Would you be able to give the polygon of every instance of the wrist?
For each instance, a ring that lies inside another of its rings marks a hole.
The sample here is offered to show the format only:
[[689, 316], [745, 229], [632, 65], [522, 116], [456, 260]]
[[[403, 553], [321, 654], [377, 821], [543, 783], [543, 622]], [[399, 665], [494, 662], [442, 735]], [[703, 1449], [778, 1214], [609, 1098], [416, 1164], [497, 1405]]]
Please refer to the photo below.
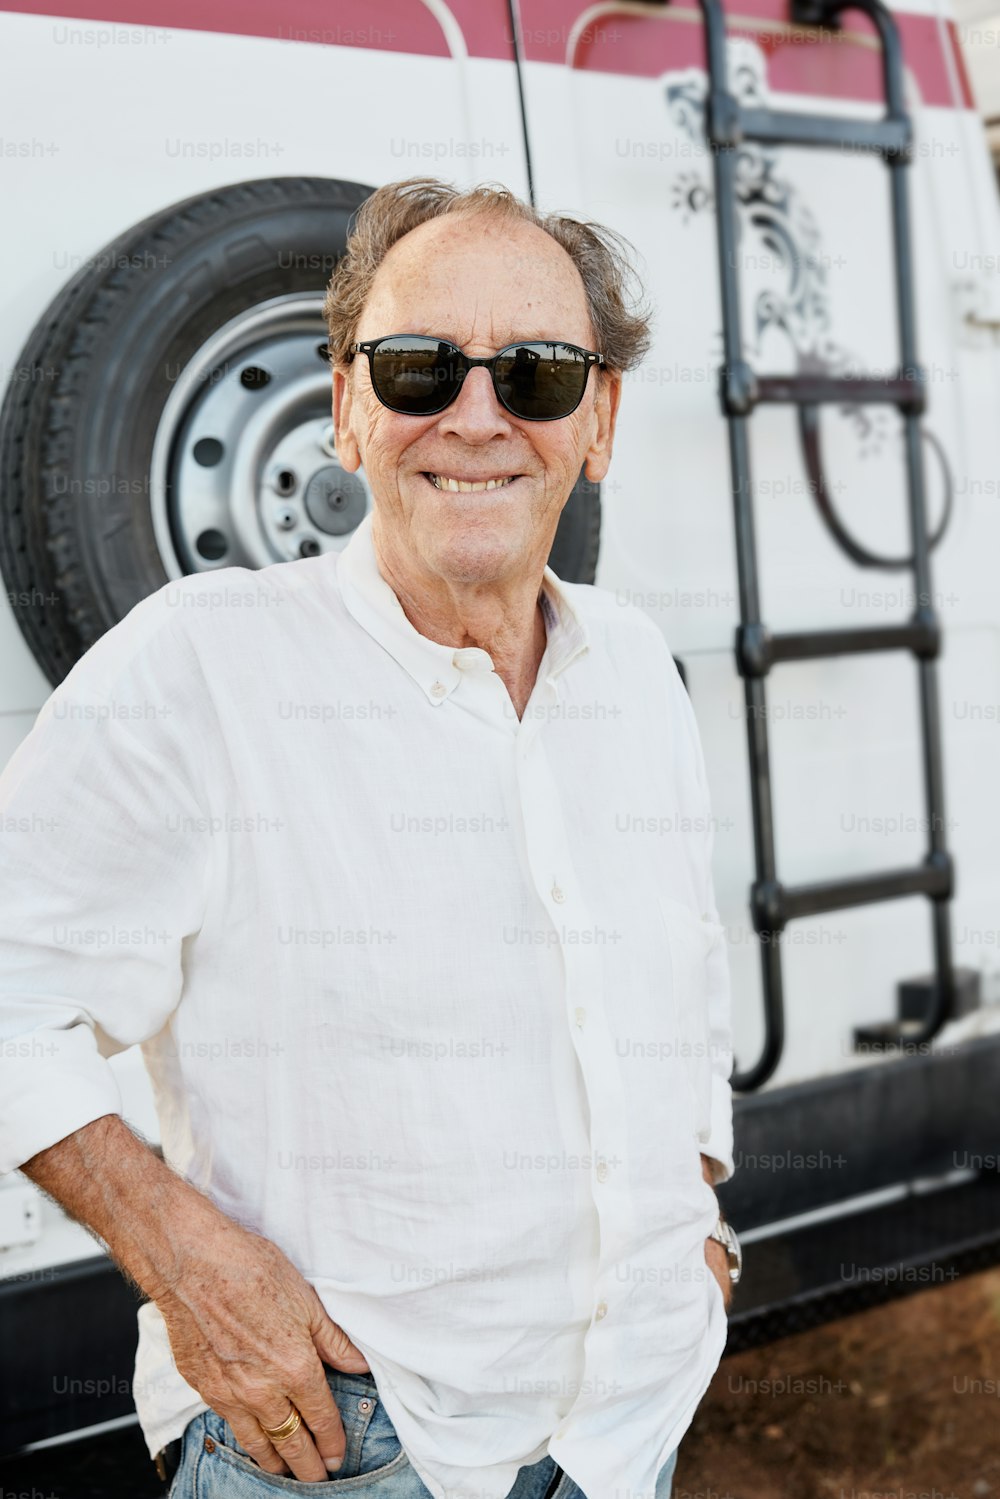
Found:
[[701, 1153], [700, 1158], [703, 1179], [714, 1189], [725, 1174], [722, 1165], [713, 1158]]
[[192, 1268], [219, 1261], [235, 1251], [231, 1244], [220, 1250], [221, 1241], [228, 1235], [241, 1235], [244, 1231], [202, 1192], [161, 1162], [161, 1171], [150, 1185], [149, 1217], [157, 1222], [157, 1232], [150, 1236], [144, 1223], [136, 1250], [140, 1267], [142, 1289], [163, 1309], [189, 1287]]
[[145, 1295], [160, 1305], [169, 1300], [191, 1254], [229, 1221], [208, 1197], [177, 1173], [147, 1143], [128, 1130], [120, 1137], [117, 1167], [105, 1175], [101, 1215], [108, 1227], [104, 1237], [110, 1255], [129, 1280]]

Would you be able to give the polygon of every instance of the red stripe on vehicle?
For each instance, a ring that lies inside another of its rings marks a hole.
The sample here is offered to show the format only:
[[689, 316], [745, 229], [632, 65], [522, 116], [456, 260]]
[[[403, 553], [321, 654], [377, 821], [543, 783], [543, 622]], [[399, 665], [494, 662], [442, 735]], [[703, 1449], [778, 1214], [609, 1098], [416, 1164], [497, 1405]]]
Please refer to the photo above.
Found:
[[0, 9], [11, 12], [47, 15], [75, 21], [211, 32], [332, 45], [354, 46], [405, 53], [446, 57], [451, 54], [441, 26], [422, 0], [396, 0], [391, 4], [374, 4], [369, 0], [317, 0], [54, 0], [50, 5], [36, 0], [6, 0]]
[[[377, 7], [368, 0], [305, 0], [55, 0], [48, 5], [37, 0], [6, 0], [0, 10], [87, 22], [206, 31], [442, 57], [450, 55], [445, 31], [423, 0], [385, 0]], [[752, 38], [769, 58], [769, 84], [775, 91], [876, 103], [883, 98], [879, 51], [833, 34], [819, 45], [804, 30], [785, 34], [762, 29], [756, 22], [787, 22], [789, 0], [726, 0], [730, 31]], [[699, 8], [681, 0], [652, 16], [612, 10], [593, 19], [574, 42], [572, 65], [581, 70], [652, 78], [671, 70], [705, 66], [703, 25]], [[896, 11], [906, 64], [914, 77], [924, 105], [975, 107], [954, 24], [942, 28], [934, 17]], [[590, 7], [577, 0], [532, 0], [521, 5], [523, 54], [527, 60], [566, 65], [576, 21]], [[450, 7], [472, 57], [509, 60], [513, 52], [506, 0], [450, 0]], [[862, 12], [845, 12], [845, 30], [876, 37], [873, 27]], [[953, 77], [958, 79], [960, 100], [953, 98]], [[953, 74], [943, 48], [952, 49]]]
[[510, 61], [514, 59], [514, 42], [507, 0], [446, 0], [449, 9], [461, 27], [469, 56]]
[[946, 24], [948, 38], [963, 100], [966, 106], [971, 109], [976, 109], [976, 102], [972, 89], [956, 24], [949, 20]]

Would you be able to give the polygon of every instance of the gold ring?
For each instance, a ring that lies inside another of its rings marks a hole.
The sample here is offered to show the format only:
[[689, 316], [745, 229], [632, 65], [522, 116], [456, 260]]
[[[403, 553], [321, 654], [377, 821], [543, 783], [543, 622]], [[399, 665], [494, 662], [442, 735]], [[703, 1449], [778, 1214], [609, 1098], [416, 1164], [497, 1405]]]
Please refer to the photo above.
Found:
[[301, 1425], [301, 1417], [297, 1409], [293, 1405], [290, 1414], [280, 1425], [274, 1428], [267, 1428], [261, 1423], [261, 1428], [265, 1435], [274, 1443], [284, 1442], [294, 1435]]

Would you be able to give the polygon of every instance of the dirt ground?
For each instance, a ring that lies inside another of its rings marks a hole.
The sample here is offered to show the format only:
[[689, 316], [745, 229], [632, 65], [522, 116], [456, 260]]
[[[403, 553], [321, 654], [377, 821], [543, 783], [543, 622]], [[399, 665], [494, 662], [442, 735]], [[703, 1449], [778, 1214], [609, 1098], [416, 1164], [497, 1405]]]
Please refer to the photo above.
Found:
[[724, 1360], [680, 1450], [673, 1499], [986, 1499], [1000, 1495], [1000, 1271], [991, 1270]]

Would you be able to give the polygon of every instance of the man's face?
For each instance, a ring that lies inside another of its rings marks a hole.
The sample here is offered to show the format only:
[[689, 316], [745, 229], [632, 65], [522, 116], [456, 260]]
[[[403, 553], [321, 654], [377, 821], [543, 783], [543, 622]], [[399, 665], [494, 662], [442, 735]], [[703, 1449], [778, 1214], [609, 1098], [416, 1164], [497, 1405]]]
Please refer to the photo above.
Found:
[[[382, 534], [428, 574], [458, 582], [495, 582], [540, 570], [547, 558], [561, 511], [583, 466], [590, 481], [603, 479], [609, 464], [621, 383], [620, 374], [590, 369], [583, 399], [571, 416], [542, 423], [514, 417], [497, 399], [488, 368], [469, 371], [456, 398], [443, 412], [427, 417], [398, 414], [383, 406], [372, 391], [367, 357], [357, 355], [347, 374], [334, 370], [333, 412], [339, 461], [351, 472], [363, 463]], [[359, 341], [403, 332], [447, 338], [471, 357], [486, 357], [513, 341], [554, 339], [596, 349], [583, 284], [572, 259], [551, 237], [534, 225], [479, 215], [438, 218], [410, 232], [394, 245], [378, 270], [356, 332]], [[437, 488], [428, 475], [475, 481], [515, 476], [512, 482], [482, 493], [451, 492]]]

